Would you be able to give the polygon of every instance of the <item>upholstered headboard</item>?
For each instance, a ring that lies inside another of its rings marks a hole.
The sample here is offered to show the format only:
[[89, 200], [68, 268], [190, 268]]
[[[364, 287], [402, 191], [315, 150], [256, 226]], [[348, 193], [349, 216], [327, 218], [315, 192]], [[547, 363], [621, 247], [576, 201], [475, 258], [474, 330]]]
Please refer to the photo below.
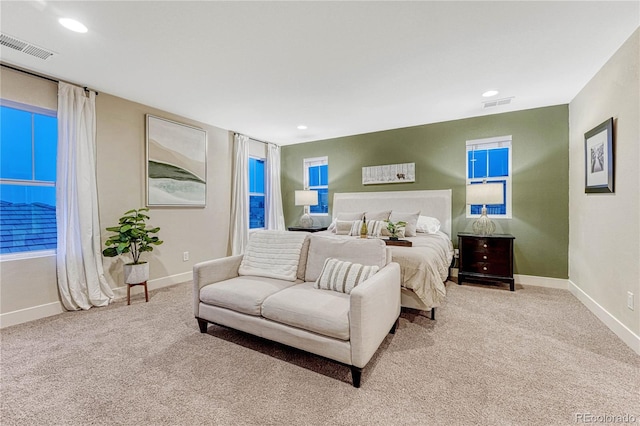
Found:
[[349, 212], [392, 210], [403, 212], [412, 212], [419, 211], [423, 215], [437, 218], [441, 223], [441, 231], [451, 236], [451, 189], [439, 190], [400, 191], [378, 192], [334, 193], [332, 215], [335, 219], [336, 213]]

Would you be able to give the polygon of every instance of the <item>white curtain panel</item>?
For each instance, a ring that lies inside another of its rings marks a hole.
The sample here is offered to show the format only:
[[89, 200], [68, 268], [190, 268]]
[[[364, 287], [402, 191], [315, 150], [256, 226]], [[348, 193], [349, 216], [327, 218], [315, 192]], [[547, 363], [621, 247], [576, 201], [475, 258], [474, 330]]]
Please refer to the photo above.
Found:
[[231, 224], [230, 229], [231, 235], [232, 255], [242, 254], [247, 246], [249, 235], [249, 191], [248, 187], [249, 159], [249, 140], [248, 136], [236, 134], [234, 137], [234, 171], [232, 187]]
[[269, 230], [285, 230], [284, 215], [283, 210], [280, 179], [281, 172], [280, 161], [280, 146], [270, 143], [267, 146], [267, 169], [265, 187], [266, 196], [265, 207], [265, 228]]
[[58, 138], [57, 161], [56, 202], [57, 232], [57, 272], [58, 284], [62, 302], [67, 310], [89, 309], [93, 306], [105, 306], [109, 304], [114, 295], [105, 278], [102, 264], [96, 176], [96, 141], [95, 92], [86, 92], [83, 88], [60, 82], [58, 92]]

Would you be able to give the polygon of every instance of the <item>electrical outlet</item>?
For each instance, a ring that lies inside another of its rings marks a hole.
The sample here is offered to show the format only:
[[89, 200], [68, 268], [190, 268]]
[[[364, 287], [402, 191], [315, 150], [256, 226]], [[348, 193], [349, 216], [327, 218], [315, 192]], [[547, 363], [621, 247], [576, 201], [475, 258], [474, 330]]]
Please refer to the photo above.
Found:
[[189, 252], [187, 251], [186, 250], [183, 254], [183, 261], [188, 261], [189, 259]]
[[627, 296], [627, 306], [630, 310], [634, 310], [634, 295], [632, 292], [628, 291]]
[[459, 249], [454, 249], [454, 256], [455, 258], [459, 258]]

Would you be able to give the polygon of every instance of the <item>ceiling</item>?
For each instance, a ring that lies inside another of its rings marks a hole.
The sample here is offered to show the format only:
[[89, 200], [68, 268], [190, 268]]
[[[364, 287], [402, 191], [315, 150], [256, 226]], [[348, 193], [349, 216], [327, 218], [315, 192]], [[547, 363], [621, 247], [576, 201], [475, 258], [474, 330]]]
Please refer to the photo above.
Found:
[[[501, 2], [361, 2], [278, 2], [96, 1], [70, 2], [40, 1], [0, 1], [1, 32], [57, 53], [46, 61], [2, 46], [2, 62], [91, 88], [255, 138], [283, 145], [457, 119], [569, 103], [640, 24], [640, 1]], [[513, 97], [510, 104], [484, 110], [482, 92], [495, 88], [501, 92], [491, 100]], [[59, 17], [76, 18], [90, 29], [84, 34], [73, 33], [57, 23]], [[296, 128], [304, 123], [306, 130]]]

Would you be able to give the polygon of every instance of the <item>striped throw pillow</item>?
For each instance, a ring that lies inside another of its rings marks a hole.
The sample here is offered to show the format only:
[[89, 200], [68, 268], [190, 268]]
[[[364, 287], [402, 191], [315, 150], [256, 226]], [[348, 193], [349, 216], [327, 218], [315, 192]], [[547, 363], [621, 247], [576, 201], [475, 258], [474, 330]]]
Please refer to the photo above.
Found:
[[314, 288], [319, 289], [330, 290], [349, 294], [354, 288], [379, 271], [379, 267], [375, 265], [369, 266], [340, 260], [333, 258], [329, 258], [325, 260], [323, 268], [317, 280], [314, 284]]
[[[384, 221], [372, 220], [367, 220], [367, 235], [373, 237], [380, 237], [383, 229], [386, 229], [386, 224]], [[355, 236], [359, 236], [362, 225], [363, 220], [359, 220], [354, 222], [348, 235]]]

